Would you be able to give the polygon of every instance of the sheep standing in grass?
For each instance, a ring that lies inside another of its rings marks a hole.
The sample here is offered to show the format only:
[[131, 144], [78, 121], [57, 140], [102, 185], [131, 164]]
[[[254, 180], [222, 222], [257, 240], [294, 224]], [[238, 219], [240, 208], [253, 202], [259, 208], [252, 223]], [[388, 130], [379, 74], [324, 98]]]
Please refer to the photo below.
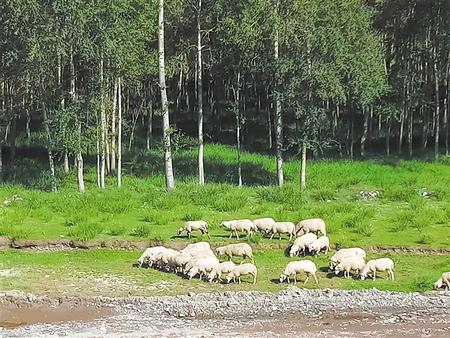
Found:
[[166, 249], [168, 250], [162, 252], [156, 256], [156, 261], [157, 265], [160, 269], [164, 269], [167, 271], [171, 271], [171, 270], [176, 268], [176, 262], [175, 264], [176, 257], [180, 252], [173, 249]]
[[306, 284], [311, 274], [314, 278], [318, 285], [318, 280], [316, 275], [317, 269], [315, 263], [309, 260], [303, 260], [301, 261], [295, 261], [288, 263], [284, 271], [280, 276], [280, 283], [287, 279], [287, 282], [290, 283], [290, 278], [294, 278], [294, 285], [297, 281], [296, 275], [302, 273], [306, 273], [306, 279], [303, 284]]
[[153, 247], [147, 248], [138, 260], [138, 264], [141, 268], [143, 264], [147, 264], [151, 267], [155, 261], [157, 255], [167, 250], [169, 250], [168, 249], [162, 246], [155, 246], [157, 247]]
[[310, 253], [315, 253], [315, 256], [318, 256], [321, 250], [325, 249], [325, 254], [327, 254], [329, 250], [330, 244], [329, 238], [326, 236], [321, 236], [321, 237], [317, 239], [313, 242], [309, 244], [308, 249]]
[[187, 245], [181, 252], [190, 254], [192, 256], [201, 256], [210, 254], [212, 251], [209, 243], [205, 242], [197, 242], [199, 243], [195, 243]]
[[246, 243], [239, 243], [237, 244], [232, 244], [220, 247], [218, 247], [215, 251], [215, 252], [218, 256], [222, 255], [226, 255], [231, 262], [232, 257], [234, 256], [238, 256], [243, 257], [243, 261], [240, 263], [242, 264], [246, 258], [250, 258], [253, 264], [254, 261], [253, 256], [252, 249], [250, 245]]
[[205, 275], [210, 274], [213, 270], [217, 271], [219, 266], [219, 260], [215, 257], [199, 257], [197, 258], [192, 258], [186, 265], [184, 271], [185, 275], [191, 279], [198, 274], [200, 280]]
[[361, 257], [366, 258], [366, 253], [363, 249], [359, 248], [344, 248], [346, 249], [341, 249], [339, 250], [331, 257], [330, 262], [330, 270], [334, 270], [337, 264], [338, 264], [344, 259], [348, 257], [358, 256]]
[[221, 222], [221, 226], [225, 227], [227, 229], [231, 232], [229, 238], [231, 239], [234, 233], [237, 239], [239, 239], [238, 231], [239, 232], [246, 232], [248, 237], [254, 232], [255, 226], [253, 222], [251, 220], [247, 219], [242, 219], [244, 220], [239, 220], [225, 221]]
[[360, 274], [361, 279], [364, 280], [371, 272], [373, 275], [372, 277], [374, 281], [376, 278], [376, 271], [381, 271], [379, 272], [387, 271], [389, 277], [393, 280], [394, 280], [394, 262], [389, 258], [381, 258], [379, 259], [369, 260], [363, 268]]
[[445, 286], [445, 290], [448, 291], [450, 291], [450, 272], [444, 272], [440, 278], [434, 283], [434, 288], [437, 289], [442, 288], [440, 287]]
[[342, 271], [344, 271], [344, 278], [350, 279], [350, 271], [354, 270], [356, 274], [359, 274], [359, 271], [361, 271], [365, 265], [365, 262], [363, 257], [355, 256], [351, 257], [346, 258], [338, 264], [335, 268], [335, 274], [338, 275]]
[[232, 279], [235, 283], [237, 278], [239, 284], [241, 284], [241, 276], [246, 275], [252, 275], [253, 277], [253, 284], [256, 284], [257, 276], [257, 269], [255, 265], [251, 263], [247, 263], [245, 264], [239, 265], [235, 267], [236, 268], [227, 275], [227, 282], [230, 283]]
[[201, 232], [202, 235], [206, 233], [209, 239], [210, 237], [208, 230], [208, 226], [207, 222], [203, 221], [199, 220], [201, 221], [188, 221], [183, 224], [178, 230], [177, 233], [179, 237], [185, 231], [189, 239], [191, 238], [191, 234], [193, 231], [197, 231]]
[[266, 229], [266, 234], [271, 233], [270, 241], [271, 240], [275, 234], [279, 234], [279, 240], [281, 240], [281, 234], [288, 234], [289, 236], [289, 240], [292, 240], [292, 237], [295, 236], [295, 224], [291, 222], [276, 222]]
[[272, 218], [262, 218], [258, 219], [252, 220], [258, 230], [264, 233], [265, 233], [268, 228], [272, 226], [275, 222], [276, 221]]
[[290, 249], [290, 257], [292, 257], [301, 253], [305, 253], [308, 246], [317, 240], [317, 236], [313, 233], [308, 233], [296, 239], [292, 245]]
[[307, 219], [299, 222], [296, 226], [296, 233], [297, 235], [301, 235], [309, 233], [314, 233], [318, 234], [319, 232], [323, 235], [326, 235], [326, 228], [325, 223], [323, 219]]

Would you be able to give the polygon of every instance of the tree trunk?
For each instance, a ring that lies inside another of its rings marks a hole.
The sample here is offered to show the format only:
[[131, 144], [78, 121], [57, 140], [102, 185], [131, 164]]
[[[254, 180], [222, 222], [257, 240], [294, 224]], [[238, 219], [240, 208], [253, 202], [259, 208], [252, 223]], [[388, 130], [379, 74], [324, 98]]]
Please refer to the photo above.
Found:
[[146, 149], [149, 150], [150, 150], [152, 142], [153, 126], [153, 103], [151, 99], [148, 115], [147, 125], [146, 142]]
[[391, 121], [389, 117], [386, 122], [386, 155], [389, 156], [390, 156], [390, 147], [391, 129]]
[[64, 151], [64, 173], [68, 173], [70, 169], [69, 164], [69, 160], [67, 151]]
[[116, 174], [116, 121], [117, 101], [118, 81], [116, 80], [114, 81], [113, 98], [113, 105], [111, 119], [111, 165], [111, 174], [114, 175]]
[[279, 70], [279, 34], [278, 29], [276, 32], [274, 46], [274, 55], [276, 66], [276, 71], [275, 75], [276, 79], [275, 99], [276, 113], [275, 117], [276, 141], [276, 154], [278, 185], [281, 186], [284, 184], [283, 161], [283, 140], [282, 117], [282, 110], [280, 94], [281, 86], [281, 80]]
[[360, 154], [362, 158], [365, 158], [366, 156], [366, 144], [368, 137], [369, 116], [369, 111], [365, 108], [363, 106], [363, 115], [364, 119], [363, 124], [363, 133], [360, 140]]
[[201, 12], [202, 0], [198, 0], [197, 5], [197, 95], [198, 117], [198, 183], [202, 186], [205, 182], [204, 171], [204, 151], [203, 128], [203, 79], [202, 74], [203, 70], [202, 59], [202, 45], [201, 22]]
[[404, 116], [404, 112], [402, 112], [400, 118], [400, 124], [399, 135], [398, 152], [399, 155], [402, 154], [403, 141], [404, 125], [404, 121], [405, 117]]
[[118, 117], [118, 121], [117, 122], [118, 124], [117, 129], [118, 127], [117, 144], [117, 176], [118, 188], [122, 188], [122, 88], [121, 79], [119, 76], [118, 80], [117, 95]]
[[240, 76], [241, 78], [240, 72], [238, 72], [237, 79], [237, 89], [234, 90], [235, 104], [236, 129], [236, 138], [237, 152], [238, 174], [238, 185], [240, 188], [243, 184], [242, 176], [241, 153], [241, 114], [240, 107], [241, 103], [240, 90], [241, 83], [240, 82]]
[[301, 176], [300, 180], [301, 184], [301, 188], [303, 191], [306, 187], [306, 173], [307, 155], [307, 148], [306, 143], [303, 143], [302, 147], [302, 151], [301, 170]]
[[104, 81], [104, 61], [102, 56], [100, 63], [100, 74], [101, 108], [101, 114], [100, 118], [101, 128], [100, 133], [101, 135], [99, 147], [100, 145], [100, 188], [105, 189], [105, 159], [106, 159], [105, 155], [106, 133], [106, 119], [105, 104]]
[[435, 94], [435, 134], [434, 155], [435, 159], [438, 159], [439, 155], [439, 147], [440, 125], [440, 107], [439, 84], [439, 70], [437, 57], [437, 48], [435, 48], [434, 51], [434, 60]]
[[48, 125], [47, 111], [44, 103], [42, 103], [42, 107], [43, 113], [44, 124], [47, 136], [47, 144], [49, 165], [51, 176], [51, 188], [53, 192], [57, 192], [57, 187], [55, 173], [55, 169], [53, 156], [52, 152], [53, 146], [50, 130], [49, 123]]
[[165, 72], [164, 31], [164, 0], [159, 0], [158, 33], [159, 65], [159, 81], [161, 96], [161, 103], [163, 115], [163, 136], [164, 152], [165, 170], [166, 186], [168, 191], [174, 190], [175, 186], [172, 163], [171, 146], [170, 124], [169, 117], [169, 109], [167, 96], [166, 79]]

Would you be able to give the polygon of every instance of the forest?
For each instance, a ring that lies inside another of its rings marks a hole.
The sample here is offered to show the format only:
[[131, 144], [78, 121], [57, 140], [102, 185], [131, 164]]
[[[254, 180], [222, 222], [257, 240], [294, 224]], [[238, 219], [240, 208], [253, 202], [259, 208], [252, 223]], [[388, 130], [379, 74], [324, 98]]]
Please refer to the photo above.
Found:
[[98, 188], [105, 188], [105, 177], [117, 176], [117, 186], [122, 186], [122, 154], [143, 154], [153, 150], [163, 155], [167, 190], [174, 189], [173, 152], [185, 149], [197, 149], [197, 175], [199, 185], [205, 182], [204, 143], [221, 143], [236, 147], [237, 184], [242, 185], [240, 150], [273, 155], [277, 168], [277, 184], [284, 183], [283, 166], [286, 158], [302, 161], [301, 184], [306, 187], [306, 158], [362, 159], [389, 156], [438, 158], [449, 150], [450, 2], [442, 0], [178, 0], [109, 0], [97, 1], [75, 0], [7, 0], [0, 3], [0, 108], [1, 176], [4, 182], [15, 182], [25, 157], [45, 162], [43, 169], [51, 190], [57, 191], [59, 178], [75, 167], [79, 192], [85, 192], [84, 173], [87, 167], [96, 167]]

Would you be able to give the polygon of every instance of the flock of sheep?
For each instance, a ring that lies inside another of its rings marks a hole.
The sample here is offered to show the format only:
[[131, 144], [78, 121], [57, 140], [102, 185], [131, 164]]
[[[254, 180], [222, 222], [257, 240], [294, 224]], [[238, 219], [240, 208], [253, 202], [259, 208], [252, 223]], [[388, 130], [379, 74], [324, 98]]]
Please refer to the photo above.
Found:
[[[183, 250], [179, 251], [161, 246], [147, 248], [138, 260], [138, 264], [141, 268], [144, 265], [182, 274], [190, 279], [197, 276], [210, 282], [214, 281], [241, 282], [241, 276], [248, 275], [253, 276], [253, 284], [256, 283], [258, 271], [254, 263], [252, 248], [248, 243], [232, 244], [216, 248], [214, 252], [206, 241], [187, 245]], [[249, 236], [258, 231], [270, 236], [271, 240], [277, 233], [280, 240], [282, 234], [288, 235], [290, 240], [297, 236], [290, 248], [289, 257], [310, 254], [318, 256], [322, 250], [327, 254], [330, 249], [330, 242], [326, 234], [325, 222], [321, 219], [310, 219], [301, 221], [296, 225], [291, 222], [275, 222], [271, 217], [252, 220], [235, 220], [222, 222], [221, 226], [230, 231], [230, 239], [234, 234], [239, 240], [239, 233], [245, 233]], [[377, 272], [387, 272], [388, 278], [394, 279], [394, 262], [389, 258], [382, 258], [365, 261], [366, 253], [362, 248], [345, 248], [337, 251], [331, 258], [329, 264], [330, 270], [338, 276], [342, 271], [344, 278], [349, 278], [352, 271], [363, 280], [369, 276], [375, 281]], [[297, 274], [306, 274], [305, 285], [311, 275], [318, 285], [316, 264], [310, 260], [289, 261], [280, 277], [280, 283], [285, 281], [297, 283]], [[180, 236], [184, 231], [189, 238], [194, 230], [209, 236], [208, 226], [206, 221], [188, 221], [176, 231]], [[445, 286], [447, 290], [450, 289], [450, 272], [446, 272], [435, 284], [436, 289]], [[232, 257], [242, 257], [242, 262], [237, 265], [232, 261]], [[220, 257], [225, 257], [229, 260], [219, 262]], [[247, 259], [252, 262], [244, 263]]]

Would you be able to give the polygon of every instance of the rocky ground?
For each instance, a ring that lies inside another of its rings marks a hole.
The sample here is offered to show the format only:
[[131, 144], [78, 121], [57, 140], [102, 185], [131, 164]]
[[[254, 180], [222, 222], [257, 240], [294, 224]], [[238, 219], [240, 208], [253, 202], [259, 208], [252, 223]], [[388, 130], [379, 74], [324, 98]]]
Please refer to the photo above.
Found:
[[[307, 290], [291, 286], [279, 293], [249, 292], [206, 294], [195, 294], [171, 297], [136, 297], [120, 298], [98, 297], [57, 297], [39, 296], [15, 292], [0, 293], [0, 337], [49, 336], [73, 336], [86, 337], [107, 335], [120, 337], [165, 336], [185, 336], [194, 337], [211, 336], [280, 337], [296, 335], [302, 337], [310, 336], [329, 337], [340, 336], [357, 337], [362, 336], [393, 337], [450, 337], [450, 292], [433, 292], [429, 294], [384, 292], [373, 289], [353, 291], [335, 290]], [[39, 320], [32, 320], [33, 313], [24, 319], [23, 314], [32, 309]]]

